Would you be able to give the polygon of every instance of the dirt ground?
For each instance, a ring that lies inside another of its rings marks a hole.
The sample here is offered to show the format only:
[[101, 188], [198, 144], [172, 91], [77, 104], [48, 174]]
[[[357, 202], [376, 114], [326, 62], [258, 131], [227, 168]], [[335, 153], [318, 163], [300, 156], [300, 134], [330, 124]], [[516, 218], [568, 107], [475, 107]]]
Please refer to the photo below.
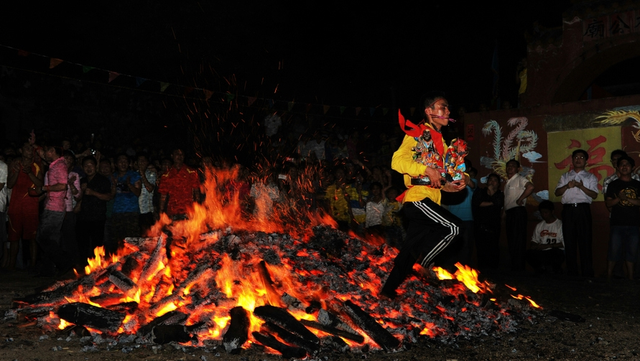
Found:
[[[516, 287], [521, 294], [528, 295], [543, 307], [542, 318], [536, 324], [521, 324], [518, 333], [492, 335], [468, 340], [462, 339], [455, 343], [448, 345], [426, 338], [400, 352], [350, 353], [319, 354], [313, 359], [326, 360], [366, 359], [373, 360], [552, 360], [578, 359], [583, 360], [640, 359], [640, 306], [640, 283], [624, 280], [614, 280], [610, 282], [601, 278], [586, 279], [566, 276], [543, 276], [499, 274], [485, 277], [490, 281]], [[225, 360], [243, 361], [280, 360], [281, 356], [269, 355], [257, 349], [244, 350], [240, 355], [228, 355], [222, 346], [203, 348], [185, 348], [169, 344], [160, 346], [138, 345], [134, 343], [110, 345], [106, 342], [95, 345], [91, 341], [69, 336], [69, 331], [45, 332], [36, 326], [27, 326], [21, 321], [0, 321], [0, 360], [63, 360], [67, 361], [94, 360]], [[10, 306], [12, 299], [33, 293], [36, 288], [51, 283], [53, 279], [35, 278], [25, 272], [0, 273], [0, 308], [3, 314]], [[567, 315], [583, 317], [584, 322], [563, 320]], [[496, 295], [501, 298], [510, 296], [506, 293]], [[559, 316], [555, 311], [565, 312]]]

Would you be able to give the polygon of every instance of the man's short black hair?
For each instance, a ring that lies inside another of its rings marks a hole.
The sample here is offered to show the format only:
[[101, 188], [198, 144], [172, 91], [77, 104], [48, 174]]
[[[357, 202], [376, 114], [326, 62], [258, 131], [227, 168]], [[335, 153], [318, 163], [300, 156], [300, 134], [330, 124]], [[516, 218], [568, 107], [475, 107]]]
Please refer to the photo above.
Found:
[[93, 162], [97, 167], [97, 161], [95, 157], [91, 156], [87, 156], [82, 159], [82, 165], [84, 166], [85, 163], [91, 161], [89, 162]]
[[622, 160], [627, 160], [631, 166], [631, 168], [634, 168], [635, 166], [635, 162], [632, 158], [625, 154], [625, 155], [620, 157], [617, 162], [616, 165], [616, 167], [619, 167]]
[[585, 150], [581, 149], [578, 149], [572, 152], [572, 158], [576, 156], [577, 154], [582, 153], [584, 156], [585, 160], [587, 160], [589, 159], [589, 155], [588, 154]]
[[440, 91], [433, 91], [423, 95], [423, 110], [430, 107], [434, 107], [433, 106], [437, 100], [442, 99], [446, 99], [445, 94], [444, 92]]
[[514, 162], [515, 162], [515, 163], [518, 169], [519, 167], [520, 169], [520, 165], [521, 166], [519, 161], [515, 159], [510, 159], [512, 160], [507, 161], [505, 164], [506, 167], [509, 163]]
[[624, 151], [620, 149], [615, 149], [617, 150], [612, 151], [610, 155], [610, 159], [613, 160], [613, 158], [617, 156], [621, 157], [623, 156], [627, 156], [627, 153]]
[[501, 181], [501, 179], [499, 175], [495, 173], [490, 173], [487, 177], [487, 182], [491, 177], [495, 177], [499, 184]]
[[548, 200], [543, 200], [538, 206], [538, 210], [540, 211], [544, 209], [552, 211], [554, 210], [554, 203]]

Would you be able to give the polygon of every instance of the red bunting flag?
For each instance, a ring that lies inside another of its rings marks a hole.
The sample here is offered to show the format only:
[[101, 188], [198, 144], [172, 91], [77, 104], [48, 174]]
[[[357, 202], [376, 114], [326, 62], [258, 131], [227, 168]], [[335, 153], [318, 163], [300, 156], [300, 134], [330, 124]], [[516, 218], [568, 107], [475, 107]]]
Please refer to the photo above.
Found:
[[323, 105], [323, 114], [325, 114], [329, 111], [330, 107], [329, 105]]
[[56, 58], [50, 58], [50, 64], [49, 68], [52, 69], [54, 68], [63, 62], [64, 60]]
[[356, 116], [359, 115], [360, 112], [362, 108], [361, 107], [357, 107], [355, 108], [356, 110]]
[[108, 83], [110, 83], [120, 75], [119, 73], [111, 71], [109, 71], [109, 76]]

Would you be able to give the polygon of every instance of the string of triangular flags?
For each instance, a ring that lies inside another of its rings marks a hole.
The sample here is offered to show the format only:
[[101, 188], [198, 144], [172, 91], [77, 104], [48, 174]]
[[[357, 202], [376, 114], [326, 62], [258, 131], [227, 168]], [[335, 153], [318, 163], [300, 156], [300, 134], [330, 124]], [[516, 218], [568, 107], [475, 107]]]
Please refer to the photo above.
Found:
[[[23, 57], [34, 56], [40, 57], [44, 59], [48, 59], [48, 66], [49, 70], [53, 69], [64, 63], [76, 66], [82, 69], [83, 74], [98, 71], [106, 74], [105, 79], [109, 85], [117, 78], [128, 78], [134, 81], [136, 89], [143, 84], [152, 82], [158, 85], [158, 92], [166, 94], [167, 88], [171, 87], [177, 91], [179, 95], [203, 99], [206, 101], [215, 101], [214, 98], [222, 102], [242, 101], [244, 105], [251, 106], [260, 100], [266, 104], [269, 109], [282, 109], [286, 108], [287, 111], [293, 112], [294, 107], [301, 107], [305, 115], [318, 110], [325, 116], [334, 109], [341, 115], [359, 116], [362, 114], [368, 114], [371, 118], [378, 113], [385, 117], [388, 113], [390, 108], [384, 107], [374, 107], [340, 106], [312, 103], [305, 103], [299, 104], [294, 100], [284, 101], [271, 98], [241, 95], [234, 94], [230, 92], [220, 93], [204, 88], [187, 86], [140, 77], [87, 65], [77, 63], [36, 53], [31, 52], [0, 44], [0, 47], [14, 51], [18, 55]], [[416, 108], [411, 108], [409, 113], [414, 114]], [[346, 111], [352, 109], [354, 114]], [[366, 113], [361, 112], [364, 109], [368, 109]]]

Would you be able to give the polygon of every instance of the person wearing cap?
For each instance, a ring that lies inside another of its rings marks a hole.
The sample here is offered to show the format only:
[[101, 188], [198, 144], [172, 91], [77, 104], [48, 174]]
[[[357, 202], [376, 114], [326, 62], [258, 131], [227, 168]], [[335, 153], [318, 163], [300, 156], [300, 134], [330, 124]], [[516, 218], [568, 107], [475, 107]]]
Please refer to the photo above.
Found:
[[465, 189], [468, 179], [466, 175], [457, 181], [448, 181], [441, 175], [444, 164], [443, 159], [448, 147], [442, 137], [441, 128], [449, 124], [449, 104], [441, 93], [430, 93], [425, 98], [424, 107], [425, 121], [418, 125], [411, 124], [400, 115], [400, 123], [406, 134], [399, 148], [392, 157], [392, 168], [404, 175], [404, 182], [408, 189], [402, 196], [403, 209], [408, 221], [405, 243], [394, 261], [394, 265], [381, 290], [380, 295], [392, 299], [396, 297], [396, 290], [408, 275], [417, 260], [425, 268], [430, 266], [437, 255], [460, 236], [462, 221], [447, 210], [440, 206], [441, 192], [458, 192]]
[[585, 150], [578, 149], [572, 152], [572, 169], [561, 176], [555, 191], [556, 197], [562, 197], [561, 201], [563, 205], [562, 214], [566, 261], [567, 268], [570, 275], [578, 275], [578, 264], [577, 259], [579, 250], [581, 275], [585, 277], [594, 277], [592, 258], [592, 218], [590, 206], [592, 201], [598, 196], [598, 182], [596, 176], [585, 170], [589, 156]]

